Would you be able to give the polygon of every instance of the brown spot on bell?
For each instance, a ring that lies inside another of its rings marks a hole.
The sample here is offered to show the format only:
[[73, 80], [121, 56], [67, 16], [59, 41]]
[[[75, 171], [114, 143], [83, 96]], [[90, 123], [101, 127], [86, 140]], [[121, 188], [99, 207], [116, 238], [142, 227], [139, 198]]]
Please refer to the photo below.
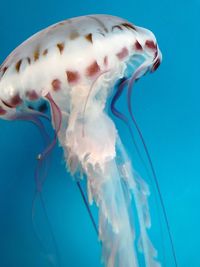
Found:
[[136, 40], [135, 45], [134, 43], [134, 48], [137, 50], [142, 50], [143, 49], [140, 43]]
[[42, 54], [45, 56], [47, 55], [48, 51], [48, 49], [45, 49]]
[[91, 33], [86, 35], [85, 34], [85, 39], [91, 43], [93, 43], [92, 34]]
[[9, 101], [3, 101], [2, 99], [2, 101], [7, 107], [12, 108], [13, 108], [21, 104], [22, 103], [22, 99], [20, 98], [19, 94], [17, 94], [12, 97], [11, 98]]
[[27, 97], [31, 100], [37, 100], [39, 97], [35, 90], [30, 90], [26, 92], [26, 97]]
[[94, 61], [86, 70], [86, 75], [91, 77], [99, 73], [100, 72], [100, 68], [96, 61]]
[[123, 48], [122, 49], [118, 54], [117, 52], [116, 56], [121, 60], [127, 56], [128, 56], [128, 52], [129, 53], [127, 48], [125, 47]]
[[64, 49], [64, 43], [58, 43], [57, 46], [60, 52], [61, 55]]
[[22, 60], [20, 60], [16, 63], [15, 67], [17, 72], [21, 71], [20, 70], [20, 68], [22, 61]]
[[156, 50], [157, 49], [157, 45], [155, 44], [153, 40], [147, 40], [145, 43], [145, 44], [149, 49]]
[[34, 61], [37, 61], [39, 58], [39, 48], [36, 48], [35, 52], [34, 50]]
[[80, 77], [79, 73], [76, 71], [66, 71], [67, 78], [69, 83], [74, 83], [78, 81]]
[[52, 82], [52, 89], [55, 91], [57, 91], [61, 89], [61, 81], [58, 79], [54, 79]]
[[15, 107], [16, 106], [20, 105], [22, 103], [22, 99], [20, 98], [19, 94], [17, 94], [11, 98], [10, 102], [11, 106]]
[[4, 67], [3, 67], [1, 71], [2, 71], [2, 73], [1, 77], [3, 77], [3, 76], [7, 70], [9, 68], [6, 66]]

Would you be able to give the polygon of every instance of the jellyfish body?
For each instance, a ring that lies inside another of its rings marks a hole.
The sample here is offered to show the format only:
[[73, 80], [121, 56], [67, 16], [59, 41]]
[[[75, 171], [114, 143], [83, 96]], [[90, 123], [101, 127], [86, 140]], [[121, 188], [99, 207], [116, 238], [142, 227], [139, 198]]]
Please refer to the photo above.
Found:
[[[157, 253], [148, 237], [147, 231], [151, 223], [147, 199], [149, 194], [148, 185], [134, 172], [114, 124], [106, 112], [107, 101], [113, 92], [113, 87], [118, 80], [124, 77], [129, 78], [130, 84], [148, 71], [153, 71], [160, 65], [161, 55], [155, 37], [150, 31], [136, 26], [121, 18], [105, 15], [92, 15], [67, 20], [54, 25], [34, 35], [13, 51], [0, 67], [0, 114], [1, 118], [12, 120], [18, 118], [33, 120], [38, 125], [37, 115], [42, 114], [33, 110], [42, 99], [48, 101], [51, 107], [52, 123], [60, 144], [63, 148], [67, 165], [72, 175], [78, 172], [83, 172], [87, 178], [88, 197], [90, 204], [94, 200], [99, 209], [99, 238], [102, 243], [103, 259], [107, 267], [139, 267], [137, 247], [136, 240], [139, 245], [139, 250], [143, 252], [146, 267], [156, 267], [161, 266], [157, 259]], [[130, 217], [130, 207], [132, 198], [134, 198], [140, 230], [138, 237]], [[40, 160], [47, 155], [55, 144], [56, 137], [39, 157]]]

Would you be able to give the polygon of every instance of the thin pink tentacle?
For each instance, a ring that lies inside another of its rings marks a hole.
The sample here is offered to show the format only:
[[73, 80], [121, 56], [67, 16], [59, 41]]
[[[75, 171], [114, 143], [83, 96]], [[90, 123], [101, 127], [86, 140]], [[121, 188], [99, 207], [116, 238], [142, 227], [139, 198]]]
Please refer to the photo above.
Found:
[[55, 146], [57, 141], [57, 135], [60, 129], [62, 120], [62, 116], [61, 112], [59, 108], [52, 98], [49, 92], [46, 96], [46, 97], [49, 101], [51, 106], [52, 112], [52, 118], [54, 123], [55, 131], [54, 137], [52, 141], [46, 149], [44, 150], [42, 154], [40, 154], [38, 159], [41, 160], [41, 159], [46, 157], [51, 151]]
[[[25, 111], [20, 111], [16, 113], [15, 114], [8, 117], [8, 120], [15, 120], [20, 119], [24, 116], [28, 116], [39, 117], [46, 119], [47, 121], [51, 121], [50, 120], [49, 116], [41, 112], [27, 108]], [[26, 118], [25, 118], [21, 120], [26, 120]]]
[[[128, 102], [128, 107], [129, 113], [138, 133], [143, 145], [144, 149], [145, 152], [150, 165], [151, 170], [153, 175], [154, 182], [158, 193], [158, 195], [160, 202], [166, 225], [169, 238], [172, 251], [172, 253], [174, 261], [176, 267], [178, 267], [178, 265], [175, 248], [169, 222], [168, 217], [163, 198], [160, 188], [157, 176], [151, 157], [142, 133], [137, 123], [132, 111], [131, 98], [134, 82], [135, 82], [138, 76], [143, 70], [149, 66], [148, 62], [146, 62], [139, 67], [132, 76], [128, 85], [128, 92], [127, 96]], [[153, 65], [159, 57], [158, 55], [154, 60]], [[162, 229], [161, 222], [159, 222], [160, 224], [161, 233], [162, 233]], [[163, 248], [163, 253], [165, 252]], [[164, 258], [165, 258], [165, 254], [164, 254]]]
[[43, 137], [45, 142], [46, 142], [47, 144], [50, 139], [50, 137], [46, 131], [44, 126], [42, 122], [41, 121], [38, 116], [39, 116], [40, 113], [39, 112], [37, 113], [31, 113], [33, 114], [25, 113], [20, 113], [14, 116], [15, 117], [10, 117], [10, 120], [21, 120], [28, 121], [32, 123], [37, 126], [40, 131], [40, 132]]

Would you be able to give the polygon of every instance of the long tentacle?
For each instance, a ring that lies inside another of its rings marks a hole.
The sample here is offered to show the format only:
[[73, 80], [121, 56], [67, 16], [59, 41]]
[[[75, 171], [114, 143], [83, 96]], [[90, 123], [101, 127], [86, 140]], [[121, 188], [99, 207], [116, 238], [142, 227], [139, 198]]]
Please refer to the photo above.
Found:
[[[43, 211], [49, 228], [56, 254], [58, 266], [61, 266], [59, 252], [56, 240], [48, 214], [45, 204], [42, 192], [42, 188], [44, 183], [46, 179], [47, 173], [47, 168], [49, 165], [49, 153], [46, 153], [41, 159], [39, 156], [38, 160], [37, 165], [35, 172], [35, 176], [36, 188], [35, 195], [33, 200], [32, 211], [32, 218], [34, 223], [34, 216], [35, 210], [34, 212], [37, 196], [39, 197], [42, 208]], [[45, 135], [44, 130], [46, 133], [45, 129], [38, 128], [43, 132], [43, 136], [48, 136], [48, 139], [45, 139], [45, 147], [46, 145], [47, 144], [51, 144], [50, 138], [47, 133]], [[36, 226], [33, 224], [35, 228], [35, 232], [37, 233]], [[41, 244], [43, 244], [42, 241], [38, 235]], [[50, 145], [47, 145], [47, 149], [49, 146]], [[51, 150], [53, 148], [52, 146]], [[44, 171], [41, 170], [45, 169], [44, 170]]]
[[[44, 250], [46, 250], [45, 246], [42, 241], [38, 233], [37, 232], [36, 227], [34, 222], [35, 210], [35, 205], [37, 197], [39, 196], [42, 207], [51, 235], [54, 246], [56, 252], [56, 256], [58, 261], [58, 266], [60, 266], [60, 259], [59, 255], [56, 241], [55, 237], [48, 215], [43, 197], [42, 192], [42, 188], [46, 178], [47, 172], [47, 157], [40, 160], [38, 160], [37, 166], [36, 168], [34, 177], [35, 177], [36, 188], [34, 198], [33, 196], [32, 209], [32, 220], [35, 233], [38, 239]], [[50, 120], [48, 116], [40, 112], [29, 110], [30, 111], [19, 112], [15, 114], [16, 115], [9, 118], [12, 120], [23, 120], [28, 121], [36, 125], [40, 132], [43, 138], [46, 147], [50, 142], [50, 137], [46, 131], [46, 130], [40, 118], [41, 117], [49, 121], [50, 123]], [[42, 165], [45, 169], [44, 173], [41, 173], [42, 167]]]
[[141, 140], [146, 154], [148, 160], [151, 168], [154, 180], [157, 190], [161, 205], [163, 213], [167, 228], [168, 234], [170, 241], [172, 251], [174, 262], [176, 267], [178, 267], [178, 264], [175, 249], [171, 231], [169, 222], [165, 206], [164, 201], [162, 195], [157, 177], [150, 154], [147, 147], [146, 143], [144, 139], [141, 131], [136, 121], [132, 111], [131, 98], [132, 91], [133, 89], [133, 85], [135, 81], [146, 66], [145, 67], [144, 65], [139, 68], [136, 71], [133, 75], [129, 82], [128, 87], [128, 92], [127, 97], [128, 107], [129, 113], [134, 124]]
[[76, 182], [81, 195], [87, 210], [92, 223], [94, 228], [97, 235], [98, 237], [98, 228], [95, 221], [91, 211], [85, 195], [83, 190], [79, 181]]
[[138, 146], [135, 140], [133, 132], [127, 117], [121, 112], [116, 108], [116, 104], [122, 93], [125, 87], [129, 82], [129, 79], [125, 78], [123, 78], [120, 83], [117, 89], [117, 91], [113, 97], [111, 103], [111, 110], [114, 115], [118, 118], [123, 121], [128, 128], [131, 135], [131, 138], [135, 147], [137, 153], [148, 175], [149, 176], [150, 176], [149, 171], [141, 154]]
[[[143, 213], [144, 213], [143, 208], [144, 210], [147, 205], [147, 203], [148, 202], [144, 201], [145, 205], [144, 208], [140, 204], [140, 198], [143, 198], [142, 194], [140, 193], [133, 187], [134, 196], [137, 209], [138, 213], [139, 223], [140, 221], [142, 244], [143, 242], [143, 248], [145, 259], [147, 266], [152, 266], [150, 265], [149, 265], [152, 260], [150, 255], [152, 250], [151, 247], [150, 242], [147, 236], [145, 228], [145, 227], [149, 227], [144, 225], [146, 225]], [[116, 116], [124, 122], [128, 128], [132, 138], [134, 144], [136, 148], [136, 152], [137, 152], [143, 164], [147, 171], [147, 172], [149, 176], [148, 170], [140, 153], [140, 151], [134, 139], [134, 137], [132, 129], [130, 125], [127, 117], [122, 113], [117, 110], [116, 105], [115, 107], [117, 101], [121, 95], [123, 90], [127, 83], [128, 84], [129, 84], [129, 80], [124, 78], [119, 86], [117, 91], [112, 100], [111, 105], [111, 109], [114, 115]], [[129, 178], [129, 185], [130, 183], [130, 177], [132, 177], [131, 173], [130, 172], [128, 176]], [[122, 145], [119, 146], [121, 151], [123, 150]], [[123, 152], [123, 158], [125, 158], [125, 152]]]
[[52, 98], [50, 94], [48, 93], [46, 96], [46, 97], [49, 101], [52, 109], [52, 113], [54, 125], [55, 130], [54, 137], [50, 144], [48, 146], [43, 152], [40, 156], [40, 158], [45, 158], [51, 151], [55, 146], [57, 141], [57, 135], [60, 129], [61, 125], [62, 117], [61, 112], [59, 108]]
[[[44, 199], [42, 192], [42, 188], [47, 175], [47, 168], [49, 164], [48, 165], [47, 161], [49, 158], [48, 156], [47, 158], [40, 160], [38, 160], [38, 163], [35, 172], [35, 176], [36, 186], [35, 195], [33, 199], [32, 210], [32, 216], [33, 226], [35, 230], [36, 235], [42, 246], [44, 250], [46, 250], [45, 246], [39, 234], [38, 234], [36, 226], [34, 222], [35, 212], [35, 208], [37, 197], [39, 197], [39, 198], [44, 215], [46, 219], [52, 240], [55, 251], [56, 259], [57, 257], [57, 262], [58, 266], [61, 266], [60, 257], [58, 248], [54, 232], [52, 228], [46, 207]], [[42, 166], [44, 169], [43, 173], [42, 171]]]

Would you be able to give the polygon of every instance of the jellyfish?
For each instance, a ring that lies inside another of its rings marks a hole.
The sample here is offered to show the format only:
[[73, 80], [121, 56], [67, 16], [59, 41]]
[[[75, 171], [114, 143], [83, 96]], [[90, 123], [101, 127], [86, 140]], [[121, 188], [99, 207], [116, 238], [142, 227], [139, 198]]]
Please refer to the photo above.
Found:
[[[133, 139], [133, 134], [127, 118], [117, 107], [117, 102], [123, 92], [127, 87], [127, 104], [132, 120], [134, 121], [131, 104], [131, 94], [134, 83], [146, 73], [155, 71], [159, 67], [162, 57], [154, 33], [144, 28], [136, 26], [124, 19], [108, 15], [87, 15], [66, 20], [51, 26], [37, 33], [24, 42], [13, 51], [2, 64], [0, 68], [0, 118], [8, 120], [24, 120], [29, 121], [37, 125], [43, 135], [46, 145], [45, 150], [38, 155], [38, 165], [35, 176], [38, 191], [41, 191], [44, 180], [40, 173], [41, 167], [58, 141], [63, 150], [67, 168], [73, 177], [85, 177], [87, 185], [87, 194], [89, 203], [95, 202], [98, 208], [98, 237], [102, 245], [102, 258], [106, 267], [140, 267], [138, 253], [142, 254], [146, 267], [158, 267], [162, 265], [157, 256], [157, 251], [154, 247], [148, 235], [148, 230], [151, 226], [151, 221], [148, 203], [149, 189], [147, 184], [134, 169], [114, 123], [107, 111], [109, 105], [113, 114], [118, 118], [124, 121], [129, 128]], [[54, 131], [54, 136], [50, 137], [45, 129], [43, 120], [51, 121]], [[139, 226], [138, 234], [135, 228], [132, 215], [131, 203], [133, 199], [136, 209], [134, 216]], [[48, 103], [51, 111], [51, 118], [42, 111], [41, 104]]]

